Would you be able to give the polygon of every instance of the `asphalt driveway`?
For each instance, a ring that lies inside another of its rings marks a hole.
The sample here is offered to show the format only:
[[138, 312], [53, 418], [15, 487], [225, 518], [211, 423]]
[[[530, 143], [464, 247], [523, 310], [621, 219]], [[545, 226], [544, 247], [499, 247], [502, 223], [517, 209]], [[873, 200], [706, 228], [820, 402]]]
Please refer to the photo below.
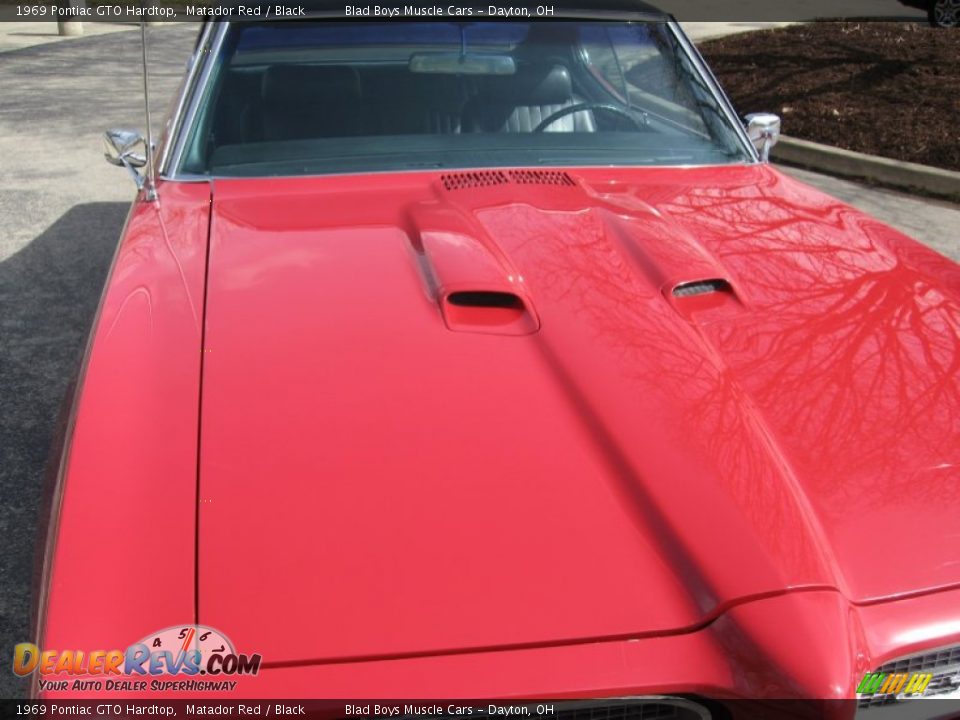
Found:
[[[82, 350], [108, 266], [134, 189], [126, 173], [103, 162], [99, 134], [108, 126], [143, 127], [138, 31], [130, 30], [57, 42], [0, 53], [0, 362], [0, 532], [5, 541], [0, 545], [0, 663], [9, 662], [13, 644], [30, 639], [28, 613], [41, 481], [59, 405]], [[890, 223], [960, 261], [960, 207], [872, 189], [799, 171], [789, 171]], [[151, 28], [154, 118], [160, 118], [176, 87], [192, 47], [196, 26], [178, 24]], [[17, 696], [23, 688], [9, 672], [0, 671], [0, 697]]]
[[[28, 622], [38, 510], [44, 467], [60, 403], [81, 354], [106, 273], [135, 188], [125, 172], [103, 161], [100, 135], [107, 126], [144, 127], [139, 59], [139, 31], [133, 30], [55, 42], [0, 54], [0, 378], [0, 538], [0, 657], [6, 670], [0, 672], [0, 697], [17, 697], [24, 687], [8, 670], [14, 644], [32, 639]], [[161, 116], [176, 88], [193, 45], [196, 25], [172, 25], [149, 29], [158, 46], [152, 54], [155, 119]]]

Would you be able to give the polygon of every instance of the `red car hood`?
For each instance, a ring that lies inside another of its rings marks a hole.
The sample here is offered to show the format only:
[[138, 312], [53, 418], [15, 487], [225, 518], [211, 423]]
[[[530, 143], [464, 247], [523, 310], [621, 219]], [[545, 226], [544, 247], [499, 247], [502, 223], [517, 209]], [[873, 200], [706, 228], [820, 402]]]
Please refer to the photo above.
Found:
[[748, 599], [804, 588], [837, 588], [856, 603], [960, 583], [960, 564], [958, 276], [958, 267], [879, 223], [764, 166], [729, 168], [470, 173], [215, 181], [203, 369], [199, 525], [199, 621], [226, 631], [240, 648], [263, 653], [264, 662], [390, 657], [483, 648], [529, 646], [690, 630]]

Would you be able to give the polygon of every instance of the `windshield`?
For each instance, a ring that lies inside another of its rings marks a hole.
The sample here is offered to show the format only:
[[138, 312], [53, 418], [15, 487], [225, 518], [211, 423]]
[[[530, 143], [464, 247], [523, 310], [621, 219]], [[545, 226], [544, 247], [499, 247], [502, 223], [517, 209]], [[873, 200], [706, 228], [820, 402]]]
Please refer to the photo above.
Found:
[[180, 170], [191, 173], [236, 176], [292, 175], [417, 169], [547, 165], [674, 165], [743, 162], [751, 158], [717, 97], [665, 22], [351, 22], [343, 20], [287, 23], [234, 23], [228, 26], [187, 141]]

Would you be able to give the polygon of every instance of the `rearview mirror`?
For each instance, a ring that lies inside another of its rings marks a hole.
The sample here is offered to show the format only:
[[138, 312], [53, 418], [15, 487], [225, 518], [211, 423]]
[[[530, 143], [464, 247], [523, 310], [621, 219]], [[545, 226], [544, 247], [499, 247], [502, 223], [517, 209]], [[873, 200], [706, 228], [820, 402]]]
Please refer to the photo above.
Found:
[[133, 178], [138, 188], [142, 188], [145, 179], [135, 169], [145, 166], [147, 161], [146, 152], [146, 141], [140, 133], [134, 130], [126, 129], [110, 129], [103, 135], [105, 160], [114, 165], [126, 168]]
[[409, 63], [409, 71], [416, 73], [460, 74], [469, 75], [513, 75], [516, 71], [515, 60], [509, 55], [450, 52], [446, 53], [417, 53], [411, 56]]
[[766, 113], [747, 114], [745, 118], [747, 122], [746, 130], [749, 138], [760, 155], [760, 159], [764, 162], [768, 162], [771, 148], [778, 142], [781, 130], [781, 120], [778, 115]]

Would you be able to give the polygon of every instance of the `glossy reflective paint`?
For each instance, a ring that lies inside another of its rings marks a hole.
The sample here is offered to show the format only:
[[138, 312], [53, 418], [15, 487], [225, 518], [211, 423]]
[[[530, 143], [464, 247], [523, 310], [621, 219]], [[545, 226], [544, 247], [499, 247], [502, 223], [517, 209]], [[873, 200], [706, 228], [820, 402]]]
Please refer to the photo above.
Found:
[[[189, 697], [258, 698], [488, 698], [509, 699], [636, 696], [655, 694], [694, 694], [714, 698], [851, 698], [863, 673], [904, 652], [903, 636], [939, 627], [933, 647], [960, 643], [960, 591], [953, 590], [867, 606], [850, 605], [837, 591], [799, 591], [734, 606], [712, 623], [689, 633], [517, 649], [458, 653], [344, 663], [299, 663], [280, 667], [270, 663], [255, 677], [240, 677], [233, 691], [189, 693]], [[827, 706], [813, 716], [820, 720], [830, 717], [852, 717], [851, 706]], [[739, 705], [733, 707], [733, 719], [778, 717]], [[120, 691], [113, 696], [156, 698], [155, 693]], [[92, 692], [58, 693], [63, 699], [97, 696]]]
[[[834, 590], [858, 604], [960, 585], [957, 473], [959, 420], [958, 267], [879, 223], [764, 166], [698, 169], [588, 170], [573, 172], [575, 186], [504, 185], [448, 191], [433, 174], [214, 181], [200, 456], [199, 618], [274, 662], [333, 662], [696, 632], [745, 601], [795, 590]], [[535, 332], [454, 332], [443, 317], [444, 287], [468, 291], [513, 289], [538, 320]], [[726, 280], [730, 291], [713, 296], [675, 297], [676, 285], [708, 279]]]
[[[436, 174], [215, 182], [211, 215], [209, 185], [160, 184], [160, 204], [134, 205], [94, 332], [66, 471], [42, 647], [94, 649], [124, 647], [158, 628], [197, 620], [227, 632], [239, 650], [264, 655], [260, 676], [242, 679], [232, 697], [551, 697], [694, 693], [718, 697], [851, 697], [862, 673], [902, 654], [960, 642], [960, 570], [957, 534], [958, 267], [858, 212], [761, 166], [702, 169], [588, 170], [572, 172], [576, 186], [508, 186], [447, 192]], [[505, 292], [517, 296], [535, 323], [521, 328], [467, 311], [451, 326], [444, 305], [451, 292]], [[722, 293], [677, 296], [678, 284], [723, 279]], [[211, 232], [204, 345], [204, 270], [209, 222]]]
[[161, 204], [135, 202], [115, 258], [91, 340], [86, 369], [77, 403], [68, 466], [61, 478], [62, 490], [58, 534], [50, 556], [49, 600], [40, 644], [45, 648], [122, 648], [154, 629], [184, 622], [194, 616], [194, 573], [196, 466], [203, 290], [209, 215], [209, 185], [161, 184]]

